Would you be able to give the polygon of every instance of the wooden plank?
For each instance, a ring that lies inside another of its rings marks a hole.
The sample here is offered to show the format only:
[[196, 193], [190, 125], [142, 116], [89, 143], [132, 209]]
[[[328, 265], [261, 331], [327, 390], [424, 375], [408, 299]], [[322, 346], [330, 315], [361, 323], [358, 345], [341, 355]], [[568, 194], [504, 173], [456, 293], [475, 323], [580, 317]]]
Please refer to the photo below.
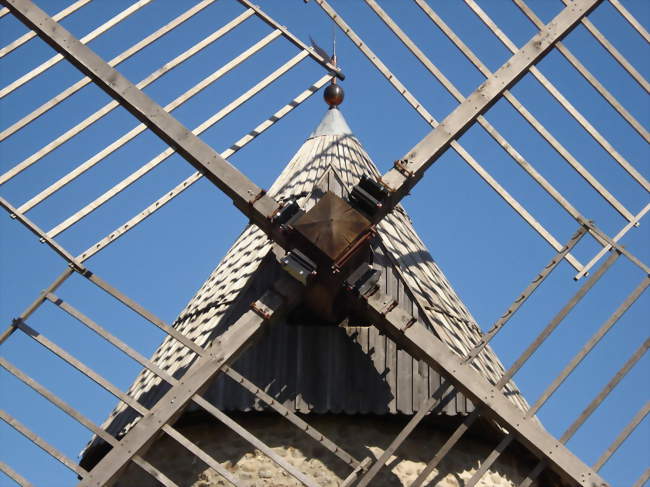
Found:
[[328, 450], [333, 453], [350, 466], [354, 468], [358, 467], [359, 463], [355, 458], [316, 429], [303, 420], [292, 411], [283, 405], [229, 366], [224, 366], [221, 370], [233, 380], [267, 404], [282, 416], [319, 443]]
[[[79, 221], [116, 196], [122, 191], [148, 173], [175, 153], [174, 148], [169, 148], [162, 152], [100, 196], [68, 218], [57, 225], [47, 233], [49, 237], [54, 237]], [[217, 123], [240, 106], [263, 90], [298, 64], [307, 55], [301, 52], [281, 66], [202, 123], [192, 131], [195, 135], [199, 135]]]
[[32, 328], [24, 322], [20, 322], [17, 327], [35, 341], [86, 376], [88, 378], [125, 403], [141, 414], [145, 414], [147, 409], [128, 395], [123, 392], [110, 382], [50, 340]]
[[[616, 61], [646, 92], [650, 92], [650, 84], [619, 51], [615, 48], [592, 22], [585, 17], [581, 22], [592, 35], [610, 54]], [[562, 0], [566, 6], [572, 3], [568, 0]]]
[[637, 427], [650, 412], [650, 401], [648, 401], [636, 414], [632, 419], [619, 434], [615, 440], [612, 443], [603, 453], [594, 464], [593, 467], [595, 471], [599, 471], [602, 467], [618, 449], [627, 438]]
[[[327, 14], [346, 34], [352, 41], [380, 72], [418, 113], [425, 121], [435, 129], [439, 124], [435, 119], [417, 100], [385, 65], [325, 0], [315, 0]], [[511, 195], [455, 140], [450, 142], [450, 145], [473, 170], [536, 231], [556, 250], [560, 250], [561, 244]], [[394, 195], [391, 204], [385, 204], [383, 211], [377, 214], [377, 220], [381, 219], [408, 191], [404, 190], [399, 191], [400, 195]], [[402, 174], [393, 170], [382, 177], [383, 182], [391, 189], [391, 181], [385, 179], [389, 173], [403, 182]], [[568, 256], [567, 259], [577, 270], [583, 266], [572, 256]], [[413, 177], [412, 181], [417, 181], [420, 177]]]
[[[0, 366], [6, 370], [49, 401], [54, 405], [91, 431], [112, 446], [118, 445], [118, 440], [84, 416], [46, 388], [1, 357], [0, 358]], [[179, 487], [145, 460], [138, 456], [135, 456], [133, 461], [148, 473], [167, 487]], [[32, 485], [28, 483], [23, 485]]]
[[420, 487], [430, 474], [435, 469], [471, 426], [480, 415], [480, 408], [478, 407], [463, 420], [463, 421], [454, 431], [450, 437], [441, 446], [423, 470], [411, 485], [411, 487]]
[[[114, 242], [157, 211], [195, 183], [203, 176], [199, 171], [192, 175], [170, 190], [142, 211], [117, 228], [112, 232], [80, 254], [77, 258], [82, 262], [88, 259]], [[282, 108], [220, 154], [224, 159], [231, 156], [267, 130], [316, 92], [331, 79], [329, 75], [325, 75]]]
[[[621, 167], [647, 191], [650, 191], [650, 183], [619, 153], [614, 148], [604, 137], [569, 101], [539, 70], [536, 66], [531, 66], [529, 71], [540, 83], [580, 125]], [[465, 2], [485, 24], [502, 42], [514, 55], [518, 51], [517, 47], [498, 27], [478, 4], [473, 0], [465, 0]], [[622, 215], [629, 220], [632, 215], [628, 213]]]
[[460, 358], [454, 353], [421, 323], [397, 307], [390, 309], [392, 298], [377, 293], [365, 298], [366, 309], [376, 325], [381, 328], [416, 358], [424, 360], [451, 380], [453, 384], [475, 404], [485, 406], [485, 412], [495, 419], [504, 427], [516, 433], [519, 440], [535, 454], [546, 458], [554, 470], [563, 478], [579, 485], [608, 484], [540, 426], [536, 420], [524, 417], [524, 413], [476, 371], [467, 365], [461, 363]]
[[[626, 211], [621, 203], [594, 177], [523, 105], [510, 91], [506, 90], [503, 94], [504, 98], [510, 103], [539, 134], [575, 171], [615, 209], [620, 212]], [[423, 0], [414, 0], [423, 11], [472, 64], [487, 77], [491, 76], [491, 72], [469, 48]], [[541, 185], [542, 179], [536, 176], [536, 171], [526, 171]], [[551, 194], [558, 201], [559, 191], [555, 196]], [[521, 166], [525, 171], [527, 166]], [[569, 206], [563, 206], [566, 210]]]
[[[599, 342], [629, 308], [640, 296], [650, 284], [650, 277], [646, 276], [642, 281], [597, 331], [585, 344], [545, 390], [530, 409], [526, 413], [526, 417], [531, 418], [535, 416], [539, 410], [569, 375], [581, 362], [586, 356]], [[483, 477], [488, 470], [515, 438], [514, 434], [511, 433], [504, 437], [494, 450], [480, 463], [480, 467], [477, 471], [467, 483], [466, 487], [474, 487], [479, 480]], [[535, 470], [531, 475], [536, 475], [540, 474]]]
[[[66, 269], [44, 290], [38, 296], [21, 314], [18, 319], [23, 321], [27, 320], [32, 313], [37, 310], [44, 301], [47, 293], [54, 291], [74, 273], [74, 270], [70, 267], [66, 267]], [[6, 341], [13, 333], [17, 328], [17, 324], [15, 321], [6, 329], [0, 337], [0, 345]]]
[[[141, 123], [94, 155], [19, 207], [21, 213], [27, 212], [64, 187], [132, 140], [147, 129], [146, 123]], [[165, 112], [170, 113], [185, 103], [215, 82], [276, 39], [280, 34], [277, 30], [270, 33], [230, 61], [206, 77], [162, 108]], [[80, 125], [86, 126], [85, 120]], [[42, 151], [38, 151], [39, 159]]]
[[520, 369], [530, 357], [557, 327], [569, 313], [591, 289], [620, 256], [619, 252], [613, 252], [607, 260], [603, 264], [580, 288], [555, 316], [551, 320], [535, 339], [517, 359], [504, 374], [495, 387], [500, 391]]
[[[27, 42], [37, 35], [33, 31], [29, 31], [4, 47], [0, 49], [0, 59]], [[57, 22], [68, 16], [87, 4], [93, 0], [78, 0], [51, 17]]]
[[52, 293], [47, 293], [46, 298], [51, 302], [108, 342], [118, 349], [126, 355], [151, 371], [168, 383], [173, 385], [178, 381], [164, 371], [159, 367], [127, 344], [113, 335], [75, 308]]
[[[650, 209], [650, 202], [635, 216], [633, 221], [629, 222], [611, 239], [613, 242], [617, 242], [631, 229], [639, 224], [641, 219], [643, 218]], [[602, 249], [584, 266], [582, 270], [575, 275], [573, 279], [578, 280], [584, 276], [605, 254], [613, 248], [610, 243], [605, 243]]]
[[[139, 0], [119, 13], [97, 28], [80, 39], [81, 44], [85, 44], [95, 39], [152, 1], [153, 0]], [[63, 59], [63, 55], [57, 54], [8, 85], [4, 88], [0, 90], [0, 100], [15, 90], [44, 72], [55, 65]], [[31, 29], [37, 33], [36, 29]], [[15, 11], [12, 12], [16, 15]]]
[[528, 416], [533, 416], [537, 412], [564, 381], [568, 376], [581, 362], [586, 356], [601, 340], [617, 322], [620, 318], [636, 301], [650, 284], [650, 277], [646, 276], [641, 282], [589, 340], [583, 346], [579, 351], [545, 390], [528, 412]]
[[0, 418], [10, 426], [58, 461], [81, 477], [85, 477], [87, 472], [64, 454], [37, 435], [30, 430], [16, 419], [11, 416], [3, 410], [0, 410]]
[[319, 484], [311, 477], [305, 474], [289, 463], [276, 453], [267, 445], [252, 434], [227, 415], [198, 395], [194, 395], [192, 400], [215, 417], [242, 438], [260, 451], [275, 463], [297, 480], [308, 487], [319, 487]]
[[208, 179], [226, 194], [241, 211], [264, 231], [274, 236], [273, 240], [279, 243], [284, 240], [278, 229], [271, 224], [270, 218], [280, 205], [217, 153], [207, 144], [193, 134], [150, 98], [83, 44], [29, 0], [2, 0], [23, 23], [37, 32], [40, 37], [66, 56], [68, 60], [88, 76], [101, 88], [118, 101], [139, 120], [144, 123], [165, 142], [171, 146], [192, 165], [205, 174]]
[[[206, 464], [213, 469], [220, 475], [233, 485], [238, 486], [242, 485], [234, 475], [227, 470], [210, 455], [188, 439], [175, 429], [167, 424], [164, 424], [161, 429], [168, 435]], [[104, 484], [96, 483], [95, 485], [99, 486]]]
[[339, 67], [332, 63], [331, 60], [323, 57], [312, 48], [304, 43], [297, 37], [290, 32], [286, 27], [280, 24], [267, 14], [257, 5], [248, 0], [238, 0], [238, 2], [249, 9], [253, 9], [258, 17], [264, 22], [272, 28], [280, 30], [285, 38], [299, 49], [302, 51], [306, 51], [310, 57], [339, 79], [344, 80], [345, 76], [342, 72]]
[[648, 32], [638, 20], [617, 0], [609, 0], [610, 3], [625, 19], [643, 38], [647, 43], [650, 43], [650, 35]]
[[275, 291], [268, 291], [255, 304], [255, 308], [260, 310], [259, 313], [251, 309], [243, 314], [230, 328], [210, 345], [206, 355], [195, 361], [181, 381], [167, 392], [148, 413], [144, 415], [124, 437], [121, 441], [122, 448], [112, 450], [99, 462], [88, 476], [80, 483], [80, 487], [104, 485], [114, 480], [135, 454], [143, 455], [161, 429], [171, 435], [172, 429], [169, 425], [175, 420], [195, 394], [200, 394], [220, 371], [221, 367], [226, 364], [247, 347], [251, 341], [271, 319], [275, 319], [300, 298], [300, 286], [288, 276], [284, 276], [281, 280], [275, 283]]
[[466, 362], [470, 362], [481, 353], [481, 352], [527, 300], [554, 270], [564, 257], [581, 239], [585, 234], [587, 230], [583, 225], [577, 231], [571, 238], [561, 251], [554, 255], [550, 261], [535, 277], [531, 282], [492, 326], [488, 331], [484, 333], [480, 340], [472, 350], [468, 354], [465, 359]]
[[[605, 87], [571, 52], [562, 42], [556, 42], [556, 48], [566, 59], [585, 79], [625, 120], [645, 141], [650, 143], [650, 134], [634, 116], [627, 110], [622, 105]], [[538, 28], [542, 27], [543, 23], [527, 5], [523, 0], [513, 0], [517, 6], [531, 21]]]
[[[198, 3], [163, 27], [143, 39], [109, 61], [109, 65], [115, 67], [169, 32], [190, 18], [215, 1], [216, 0], [203, 0]], [[22, 118], [0, 133], [0, 142], [21, 129], [72, 95], [91, 82], [91, 78], [85, 77], [67, 88]], [[185, 53], [191, 53], [195, 48], [205, 44], [206, 38], [182, 54], [155, 71], [139, 83], [138, 87], [142, 88], [165, 74], [188, 58], [191, 54], [184, 58]], [[243, 13], [224, 27], [226, 29], [242, 17], [246, 18], [253, 14], [251, 10]], [[103, 110], [110, 110], [117, 104], [109, 103]], [[4, 174], [0, 179], [0, 184], [6, 180]], [[216, 35], [215, 31], [209, 37]]]
[[[632, 367], [642, 358], [650, 346], [650, 339], [646, 339], [645, 341], [626, 362], [612, 378], [594, 398], [573, 423], [569, 426], [560, 439], [561, 443], [566, 443], [598, 407], [609, 394], [627, 374]], [[519, 487], [530, 487], [533, 482], [546, 466], [546, 462], [542, 459], [531, 472], [526, 477], [521, 483]]]
[[14, 470], [8, 465], [0, 460], [0, 471], [4, 472], [7, 476], [13, 480], [22, 487], [33, 487], [33, 484], [21, 475]]

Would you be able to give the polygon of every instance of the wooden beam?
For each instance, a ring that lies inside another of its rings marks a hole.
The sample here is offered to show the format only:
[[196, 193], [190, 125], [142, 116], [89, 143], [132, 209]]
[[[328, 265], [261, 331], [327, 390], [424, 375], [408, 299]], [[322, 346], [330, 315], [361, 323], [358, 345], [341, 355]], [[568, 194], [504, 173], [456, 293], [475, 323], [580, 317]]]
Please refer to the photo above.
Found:
[[239, 209], [275, 241], [281, 245], [284, 240], [278, 229], [271, 224], [270, 218], [281, 205], [218, 154], [207, 144], [193, 134], [160, 106], [65, 29], [29, 0], [0, 0], [11, 10], [14, 15], [95, 82], [103, 90], [118, 101], [130, 112], [169, 145], [227, 195]]

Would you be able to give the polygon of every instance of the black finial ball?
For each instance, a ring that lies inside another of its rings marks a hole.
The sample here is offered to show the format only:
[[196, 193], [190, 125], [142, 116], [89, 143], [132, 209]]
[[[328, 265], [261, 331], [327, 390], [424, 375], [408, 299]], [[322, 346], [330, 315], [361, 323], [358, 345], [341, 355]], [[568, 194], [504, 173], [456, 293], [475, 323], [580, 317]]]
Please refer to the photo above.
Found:
[[336, 84], [330, 84], [324, 91], [324, 100], [330, 107], [334, 107], [339, 105], [343, 102], [344, 98], [344, 92], [340, 85]]

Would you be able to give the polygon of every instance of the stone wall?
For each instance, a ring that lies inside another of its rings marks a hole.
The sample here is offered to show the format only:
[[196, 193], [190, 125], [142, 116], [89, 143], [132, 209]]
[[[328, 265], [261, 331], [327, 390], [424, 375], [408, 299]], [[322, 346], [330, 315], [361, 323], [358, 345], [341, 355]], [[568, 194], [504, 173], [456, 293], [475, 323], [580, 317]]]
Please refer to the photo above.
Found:
[[[351, 471], [350, 467], [279, 415], [244, 413], [231, 416], [289, 462], [324, 487], [338, 487]], [[238, 477], [243, 487], [290, 487], [302, 485], [270, 460], [220, 423], [202, 422], [177, 427], [182, 433]], [[377, 458], [391, 442], [409, 418], [387, 416], [309, 415], [307, 421], [359, 460], [369, 456]], [[450, 431], [441, 431], [440, 425], [422, 423], [411, 435], [371, 485], [383, 487], [407, 486], [416, 478], [436, 450], [448, 438]], [[209, 487], [231, 485], [213, 470], [170, 438], [165, 435], [155, 443], [146, 456], [148, 460], [182, 487]], [[470, 436], [463, 438], [430, 476], [426, 486], [462, 487], [498, 441], [485, 441]], [[478, 486], [516, 486], [531, 466], [528, 458], [524, 463], [519, 453], [506, 451], [480, 482]], [[132, 463], [117, 485], [123, 487], [159, 485]]]

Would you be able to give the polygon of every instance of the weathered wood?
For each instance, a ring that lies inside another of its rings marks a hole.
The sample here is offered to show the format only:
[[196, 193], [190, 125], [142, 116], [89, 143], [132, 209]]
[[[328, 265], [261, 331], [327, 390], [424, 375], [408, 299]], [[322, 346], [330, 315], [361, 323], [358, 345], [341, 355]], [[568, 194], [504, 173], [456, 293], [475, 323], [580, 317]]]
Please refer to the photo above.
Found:
[[[147, 129], [147, 124], [141, 123], [94, 155], [19, 207], [21, 213], [27, 212], [70, 183], [132, 140]], [[165, 112], [169, 113], [176, 109], [207, 88], [233, 69], [262, 49], [280, 36], [279, 30], [270, 33], [230, 61], [206, 77], [162, 108]], [[71, 131], [80, 130], [87, 127], [89, 120], [96, 121], [92, 115], [90, 118], [82, 122]], [[41, 150], [37, 153], [38, 159], [51, 150], [51, 144], [45, 147], [46, 151]], [[117, 106], [117, 102], [113, 102], [112, 107]], [[67, 141], [69, 132], [64, 135]], [[102, 109], [103, 114], [108, 113]]]
[[[569, 114], [621, 167], [647, 191], [650, 191], [650, 184], [604, 137], [569, 101], [539, 70], [536, 66], [531, 66], [529, 71]], [[475, 0], [465, 0], [465, 3], [469, 6], [483, 22], [514, 55], [517, 51], [517, 47], [490, 18], [481, 7], [477, 4]], [[623, 216], [630, 221], [631, 215], [628, 210]], [[555, 45], [562, 52], [561, 46]]]
[[[0, 59], [27, 42], [37, 35], [32, 31], [29, 31], [4, 47], [0, 49]], [[51, 17], [56, 21], [61, 20], [86, 5], [93, 0], [78, 0]]]
[[[196, 172], [168, 191], [149, 206], [83, 252], [77, 257], [82, 262], [88, 259], [114, 242], [157, 211], [195, 183], [204, 175], [200, 172]], [[241, 149], [276, 123], [316, 92], [330, 80], [330, 75], [325, 75], [273, 115], [221, 153], [222, 157], [228, 158]]]
[[269, 320], [275, 319], [289, 307], [298, 300], [300, 295], [297, 282], [285, 277], [276, 284], [276, 290], [265, 293], [255, 304], [256, 311], [250, 310], [243, 314], [226, 332], [213, 342], [207, 350], [207, 354], [197, 359], [179, 383], [170, 389], [149, 412], [145, 414], [125, 436], [121, 441], [122, 448], [112, 450], [92, 469], [87, 478], [80, 483], [80, 487], [105, 485], [115, 479], [135, 454], [143, 455], [162, 428], [170, 435], [170, 425], [196, 394], [200, 394], [220, 371], [222, 366], [227, 364], [247, 346]]
[[[399, 80], [325, 0], [315, 0], [323, 10], [346, 34], [359, 49], [389, 82], [405, 99], [429, 125], [436, 129], [439, 125], [436, 120], [406, 88]], [[467, 164], [514, 210], [537, 232], [554, 248], [559, 251], [562, 247], [558, 240], [554, 237], [504, 188], [456, 141], [452, 140], [449, 144]], [[404, 191], [390, 204], [384, 204], [385, 208], [376, 215], [378, 220], [388, 213], [403, 195], [409, 191]], [[570, 254], [567, 259], [577, 270], [583, 266]], [[392, 187], [384, 175], [382, 178], [388, 187]], [[390, 173], [402, 174], [393, 169]], [[412, 181], [417, 181], [420, 177], [414, 177]]]
[[[95, 39], [152, 1], [153, 0], [139, 0], [134, 3], [85, 36], [80, 39], [81, 44], [85, 44]], [[63, 59], [62, 54], [57, 54], [40, 65], [0, 90], [0, 100], [18, 88], [41, 74], [55, 65]], [[36, 33], [37, 29], [31, 29]]]
[[274, 235], [274, 241], [283, 242], [283, 238], [270, 222], [270, 218], [280, 205], [266, 194], [256, 185], [219, 155], [207, 144], [193, 134], [150, 98], [83, 44], [29, 0], [2, 0], [22, 22], [36, 31], [41, 38], [68, 58], [68, 60], [93, 80], [99, 87], [121, 103], [130, 112], [173, 148], [191, 164], [206, 175], [208, 179], [226, 194], [243, 213], [264, 230]]
[[[76, 223], [114, 197], [148, 173], [175, 153], [174, 148], [169, 148], [156, 156], [147, 163], [80, 210], [47, 232], [49, 237], [54, 237]], [[244, 103], [249, 100], [300, 63], [306, 55], [303, 51], [292, 58], [241, 95], [195, 128], [192, 133], [199, 135], [217, 123]]]
[[377, 292], [366, 299], [367, 310], [377, 326], [394, 338], [401, 346], [415, 357], [424, 361], [450, 379], [455, 386], [476, 404], [482, 404], [485, 408], [485, 413], [495, 418], [502, 426], [516, 433], [519, 440], [537, 455], [546, 458], [554, 470], [562, 477], [580, 485], [589, 485], [593, 482], [609, 485], [547, 432], [532, 418], [526, 418], [523, 412], [516, 407], [495, 387], [490, 384], [474, 370], [461, 362], [460, 358], [419, 322], [398, 307], [391, 308], [392, 299]]

